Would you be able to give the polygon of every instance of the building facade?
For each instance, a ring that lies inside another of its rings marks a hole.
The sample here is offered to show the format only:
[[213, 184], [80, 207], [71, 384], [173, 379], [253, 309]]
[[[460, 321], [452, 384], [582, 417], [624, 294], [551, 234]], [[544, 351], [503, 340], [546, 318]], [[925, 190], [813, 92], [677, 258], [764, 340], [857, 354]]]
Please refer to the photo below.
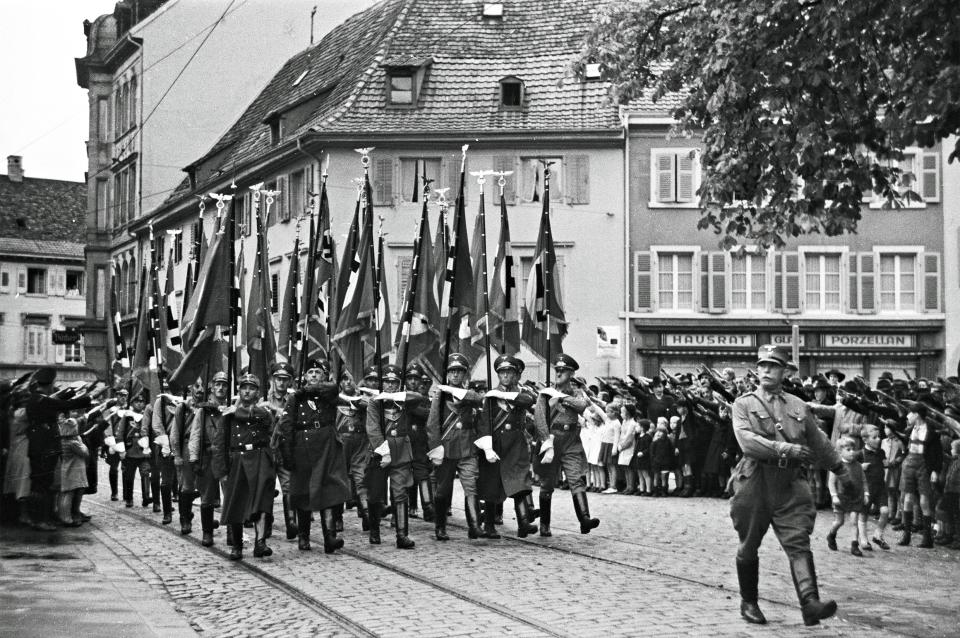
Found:
[[56, 367], [59, 381], [93, 380], [94, 371], [87, 365], [84, 340], [79, 330], [85, 316], [88, 283], [84, 267], [83, 237], [86, 194], [86, 185], [82, 183], [25, 177], [21, 156], [10, 155], [7, 174], [0, 177], [0, 378], [15, 378], [44, 366]]
[[[585, 376], [622, 372], [621, 361], [597, 358], [597, 326], [616, 325], [623, 306], [624, 194], [623, 130], [615, 107], [604, 103], [607, 85], [597, 80], [580, 81], [566, 76], [566, 62], [590, 22], [592, 3], [554, 1], [533, 8], [525, 3], [504, 3], [495, 15], [483, 4], [387, 0], [335, 27], [318, 45], [290, 59], [225, 135], [206, 153], [187, 166], [188, 180], [151, 218], [156, 232], [175, 230], [188, 243], [197, 229], [198, 195], [219, 191], [240, 197], [244, 259], [252, 261], [255, 249], [249, 187], [258, 183], [281, 193], [268, 218], [275, 323], [296, 236], [305, 241], [306, 223], [298, 223], [318, 188], [321, 170], [326, 171], [334, 238], [342, 245], [357, 199], [356, 179], [364, 175], [356, 148], [372, 146], [370, 170], [376, 216], [385, 237], [386, 282], [394, 321], [402, 301], [422, 199], [414, 199], [415, 184], [424, 174], [453, 201], [459, 182], [463, 144], [467, 144], [467, 226], [472, 230], [480, 202], [480, 187], [469, 172], [485, 170], [511, 171], [504, 186], [514, 251], [519, 257], [525, 282], [535, 246], [542, 205], [545, 161], [551, 169], [551, 217], [569, 333], [562, 347], [581, 362]], [[499, 188], [490, 177], [485, 186], [487, 252], [491, 268], [499, 234]], [[529, 378], [543, 378], [543, 362], [524, 351]], [[129, 227], [144, 242], [148, 229], [144, 219]], [[212, 233], [212, 205], [208, 199], [204, 221], [205, 235]], [[439, 208], [430, 204], [431, 228], [435, 232]], [[183, 281], [187, 262], [177, 263], [176, 281]]]
[[[143, 251], [130, 233], [131, 227], [167, 199], [182, 179], [181, 168], [208, 149], [291, 54], [308, 46], [314, 21], [310, 13], [316, 2], [301, 0], [277, 3], [266, 0], [248, 0], [225, 12], [222, 4], [193, 0], [136, 0], [117, 3], [115, 11], [83, 24], [88, 43], [85, 57], [76, 59], [77, 83], [89, 93], [89, 121], [86, 224], [86, 277], [93, 285], [83, 330], [91, 363], [99, 372], [108, 370], [112, 336], [97, 310], [115, 288], [125, 337], [130, 341], [136, 317], [138, 286], [144, 264]], [[333, 20], [347, 10], [332, 8], [325, 20]], [[331, 23], [318, 21], [315, 29], [328, 29]]]
[[883, 371], [901, 375], [933, 377], [944, 372], [946, 321], [943, 278], [945, 178], [942, 149], [907, 149], [901, 168], [910, 175], [908, 186], [923, 199], [895, 209], [875, 199], [865, 199], [857, 234], [834, 237], [807, 235], [789, 240], [781, 250], [728, 252], [718, 250], [719, 237], [710, 231], [697, 231], [700, 141], [666, 136], [672, 122], [661, 105], [639, 105], [622, 113], [628, 132], [631, 285], [626, 325], [630, 336], [631, 370], [651, 377], [662, 368], [672, 372], [692, 371], [699, 363], [718, 369], [729, 366], [740, 372], [753, 365], [756, 346], [769, 342], [791, 345], [794, 326], [799, 327], [800, 372], [805, 375], [835, 369], [875, 381]]

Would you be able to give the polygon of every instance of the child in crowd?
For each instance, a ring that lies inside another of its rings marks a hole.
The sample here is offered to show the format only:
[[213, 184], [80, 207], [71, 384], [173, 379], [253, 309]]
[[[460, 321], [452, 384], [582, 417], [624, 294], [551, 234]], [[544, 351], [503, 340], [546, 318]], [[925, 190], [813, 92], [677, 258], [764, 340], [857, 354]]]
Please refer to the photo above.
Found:
[[666, 495], [670, 471], [674, 463], [675, 449], [673, 442], [670, 438], [668, 433], [667, 418], [659, 417], [655, 432], [650, 446], [651, 466], [654, 487], [653, 496], [661, 497]]
[[870, 548], [866, 535], [866, 520], [865, 505], [869, 499], [865, 492], [865, 478], [862, 466], [857, 460], [858, 454], [857, 442], [851, 437], [843, 436], [836, 443], [837, 450], [847, 470], [849, 480], [846, 489], [841, 492], [836, 474], [830, 473], [828, 483], [835, 514], [835, 519], [827, 536], [828, 547], [832, 550], [837, 551], [836, 534], [850, 513], [854, 526], [853, 539], [851, 543], [851, 552], [854, 556], [863, 557], [861, 547]]
[[892, 528], [896, 530], [900, 521], [899, 501], [900, 497], [899, 487], [901, 474], [901, 465], [905, 457], [903, 442], [896, 433], [894, 429], [895, 421], [885, 419], [884, 426], [884, 438], [881, 444], [881, 449], [884, 453], [885, 459], [885, 482], [888, 498], [888, 507], [889, 515], [895, 522]]
[[86, 471], [86, 465], [89, 451], [80, 438], [77, 419], [68, 418], [60, 421], [59, 426], [60, 430], [61, 456], [59, 467], [59, 477], [60, 491], [58, 505], [58, 513], [60, 521], [65, 527], [76, 527], [83, 523], [80, 508], [84, 492], [88, 486]]
[[651, 472], [651, 462], [650, 451], [653, 435], [654, 426], [649, 419], [644, 418], [639, 420], [638, 425], [638, 433], [635, 448], [636, 467], [638, 476], [638, 493], [643, 496], [650, 496], [653, 490], [653, 486]]
[[614, 453], [620, 435], [619, 404], [614, 401], [606, 406], [606, 412], [604, 420], [600, 428], [600, 449], [599, 462], [607, 470], [608, 486], [602, 493], [609, 494], [617, 493], [617, 471], [618, 455]]
[[583, 446], [588, 465], [588, 471], [586, 477], [587, 491], [594, 492], [601, 492], [605, 487], [604, 483], [603, 469], [599, 464], [600, 445], [599, 432], [600, 424], [592, 415], [588, 418], [584, 418], [580, 433], [581, 442]]
[[889, 512], [885, 476], [886, 459], [881, 444], [879, 428], [874, 425], [864, 425], [861, 431], [862, 439], [864, 444], [862, 469], [864, 473], [867, 499], [865, 515], [869, 514], [876, 506], [879, 510], [879, 516], [874, 534], [871, 541], [882, 549], [889, 550], [889, 545], [885, 542], [883, 535], [888, 522]]
[[638, 428], [636, 404], [631, 402], [624, 402], [620, 408], [620, 416], [622, 420], [617, 448], [617, 462], [620, 474], [624, 477], [626, 485], [623, 494], [632, 495], [637, 493], [636, 468], [634, 453], [636, 438]]
[[682, 489], [684, 482], [684, 477], [688, 475], [687, 469], [688, 445], [688, 441], [681, 429], [680, 417], [676, 415], [670, 417], [669, 426], [670, 429], [669, 433], [674, 445], [674, 457], [673, 472], [675, 483], [675, 489], [672, 495], [679, 495]]

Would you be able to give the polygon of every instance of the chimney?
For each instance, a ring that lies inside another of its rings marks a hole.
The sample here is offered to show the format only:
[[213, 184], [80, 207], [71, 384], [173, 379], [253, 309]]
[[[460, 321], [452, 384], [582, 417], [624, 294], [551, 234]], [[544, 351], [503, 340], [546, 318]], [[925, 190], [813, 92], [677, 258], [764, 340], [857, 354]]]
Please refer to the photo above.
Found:
[[8, 177], [9, 181], [17, 183], [22, 183], [23, 179], [22, 156], [16, 155], [10, 155], [7, 157], [8, 163]]

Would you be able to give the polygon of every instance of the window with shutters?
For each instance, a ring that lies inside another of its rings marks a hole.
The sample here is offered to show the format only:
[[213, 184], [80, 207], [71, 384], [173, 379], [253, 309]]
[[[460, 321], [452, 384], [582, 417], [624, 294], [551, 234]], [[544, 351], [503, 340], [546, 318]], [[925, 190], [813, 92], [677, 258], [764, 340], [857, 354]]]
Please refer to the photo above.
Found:
[[689, 148], [679, 148], [675, 149], [651, 149], [650, 190], [650, 207], [697, 207], [698, 203], [696, 193], [700, 185], [700, 174], [699, 149]]
[[924, 271], [923, 269], [924, 285], [924, 302], [923, 307], [926, 312], [939, 312], [942, 310], [941, 301], [941, 257], [940, 253], [930, 252], [925, 252], [922, 256]]
[[300, 170], [291, 173], [287, 179], [287, 188], [288, 192], [287, 205], [281, 217], [282, 222], [288, 220], [292, 217], [298, 217], [304, 214], [307, 207], [305, 170]]
[[549, 165], [550, 193], [550, 203], [559, 203], [563, 201], [564, 193], [564, 185], [562, 179], [564, 174], [563, 159], [559, 157], [543, 157], [537, 158], [525, 157], [520, 159], [521, 195], [521, 202], [541, 202], [544, 194], [544, 172], [545, 166]]
[[66, 344], [62, 346], [63, 350], [63, 358], [64, 363], [84, 364], [85, 360], [85, 356], [82, 335], [79, 342], [72, 344]]
[[[895, 189], [902, 197], [898, 207], [913, 208], [922, 208], [929, 202], [940, 202], [940, 155], [934, 150], [914, 148], [904, 149], [902, 159], [881, 161], [882, 165], [900, 168], [900, 174]], [[870, 208], [883, 208], [889, 204], [875, 191], [869, 191], [864, 194], [864, 199], [870, 202]]]
[[4, 266], [0, 271], [0, 294], [9, 294], [11, 291], [11, 270]]
[[879, 312], [885, 312], [918, 311], [917, 294], [917, 268], [918, 262], [916, 254], [897, 254], [881, 253], [878, 259], [877, 280], [879, 295]]
[[731, 309], [739, 311], [764, 312], [767, 308], [767, 256], [751, 253], [745, 253], [742, 255], [732, 254], [730, 262], [730, 289]]
[[694, 251], [686, 252], [667, 250], [656, 250], [656, 292], [657, 310], [694, 310]]
[[273, 270], [270, 275], [271, 291], [271, 313], [277, 313], [279, 309], [279, 270]]
[[800, 282], [800, 255], [796, 252], [779, 252], [774, 254], [774, 309], [778, 312], [787, 314], [800, 312], [801, 301]]
[[804, 309], [808, 312], [840, 312], [842, 308], [841, 269], [841, 253], [818, 253], [804, 252], [803, 256], [804, 276]]
[[83, 296], [85, 293], [85, 282], [84, 271], [80, 270], [67, 270], [65, 284], [67, 296]]
[[[434, 190], [441, 187], [441, 157], [430, 157], [426, 158], [400, 158], [400, 196], [402, 202], [423, 202], [422, 197], [424, 188], [423, 183], [424, 178], [431, 180], [429, 189]], [[447, 196], [451, 199], [456, 196], [455, 190], [447, 191]]]
[[29, 324], [24, 326], [24, 361], [30, 363], [42, 363], [46, 361], [46, 346], [48, 339], [47, 331], [47, 326], [42, 324]]
[[373, 205], [378, 206], [394, 206], [394, 162], [392, 158], [378, 157], [373, 159], [372, 171], [370, 175], [372, 180]]
[[173, 235], [173, 254], [174, 264], [179, 264], [183, 258], [183, 234], [182, 230]]
[[27, 294], [47, 295], [47, 270], [43, 268], [27, 268]]

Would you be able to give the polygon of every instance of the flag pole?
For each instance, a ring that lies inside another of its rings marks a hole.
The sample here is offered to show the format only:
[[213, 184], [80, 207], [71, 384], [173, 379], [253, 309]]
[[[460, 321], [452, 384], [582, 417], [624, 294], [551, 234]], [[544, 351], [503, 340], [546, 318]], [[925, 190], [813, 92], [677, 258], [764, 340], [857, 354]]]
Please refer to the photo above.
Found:
[[303, 301], [301, 309], [302, 321], [300, 345], [299, 376], [301, 387], [303, 383], [303, 378], [307, 369], [306, 364], [309, 354], [309, 325], [312, 312], [317, 301], [313, 296], [313, 288], [315, 281], [316, 260], [315, 256], [317, 241], [317, 225], [315, 221], [315, 215], [319, 204], [318, 199], [314, 197], [309, 216], [309, 232], [307, 266], [303, 286]]
[[[361, 162], [364, 172], [364, 178], [361, 207], [365, 216], [363, 222], [364, 226], [369, 232], [370, 241], [367, 247], [368, 255], [368, 267], [376, 269], [375, 253], [372, 239], [373, 221], [372, 188], [369, 177], [370, 154], [374, 147], [357, 149], [361, 156]], [[380, 384], [382, 392], [382, 362], [379, 323], [379, 282], [374, 275], [373, 288], [373, 318], [375, 331], [375, 361], [380, 379]], [[360, 233], [361, 238], [364, 233]], [[361, 338], [361, 348], [363, 342]]]
[[[228, 343], [228, 350], [227, 373], [228, 377], [227, 392], [227, 404], [232, 403], [233, 395], [233, 385], [236, 378], [235, 362], [235, 348], [239, 295], [239, 290], [236, 286], [235, 238], [235, 208], [231, 197], [231, 202], [226, 218], [229, 256], [228, 263], [228, 275], [231, 288], [230, 295], [230, 321]], [[218, 208], [225, 205], [222, 200], [218, 204]]]
[[[550, 263], [549, 255], [544, 253], [543, 262], [544, 284], [544, 306], [546, 321], [546, 385], [550, 386], [551, 355], [550, 294], [551, 294], [550, 285], [551, 280]], [[544, 165], [544, 182], [543, 213], [549, 220], [549, 203], [550, 166], [552, 163], [541, 160]]]
[[[327, 286], [325, 307], [326, 335], [326, 341], [325, 346], [328, 360], [333, 357], [331, 336], [334, 328], [332, 321], [333, 306], [335, 302], [334, 288], [337, 276], [337, 264], [335, 244], [331, 232], [329, 245], [331, 264], [330, 278]], [[321, 194], [320, 192], [321, 203], [326, 200], [327, 196], [326, 189], [330, 157], [328, 153], [326, 165], [320, 164], [321, 178]], [[333, 221], [329, 219], [327, 231], [329, 232]], [[339, 373], [335, 380], [339, 381]]]
[[490, 330], [490, 310], [488, 276], [488, 259], [487, 254], [484, 191], [484, 186], [487, 176], [492, 174], [492, 171], [481, 171], [473, 174], [478, 176], [477, 181], [480, 188], [480, 204], [478, 214], [479, 218], [481, 258], [481, 280], [478, 284], [483, 286], [482, 290], [484, 307], [483, 311], [485, 324], [484, 329], [484, 340], [486, 363], [486, 378], [488, 390], [492, 388], [492, 372]]
[[149, 233], [150, 271], [149, 295], [151, 306], [149, 317], [151, 343], [154, 353], [154, 357], [157, 370], [157, 376], [160, 392], [165, 391], [165, 378], [159, 338], [159, 290], [158, 281], [159, 267], [156, 257], [156, 239], [154, 233], [152, 220], [148, 223]]

